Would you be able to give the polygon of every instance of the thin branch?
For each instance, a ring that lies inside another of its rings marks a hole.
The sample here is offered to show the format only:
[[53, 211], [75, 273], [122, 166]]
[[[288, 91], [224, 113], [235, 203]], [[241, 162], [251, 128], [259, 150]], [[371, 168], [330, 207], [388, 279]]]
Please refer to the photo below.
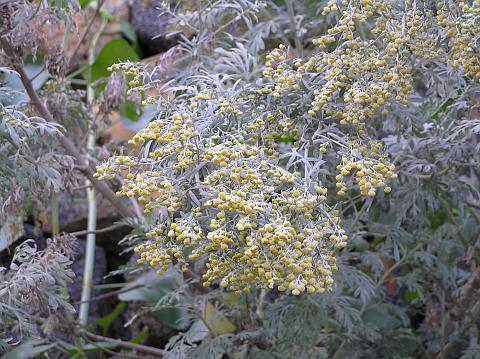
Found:
[[[375, 287], [377, 289], [381, 286], [382, 286], [385, 281], [391, 273], [401, 265], [403, 264], [408, 257], [407, 253], [404, 256], [387, 269], [376, 284]], [[415, 252], [419, 250], [422, 246], [421, 242], [420, 244], [416, 245], [412, 251], [413, 252]]]
[[30, 80], [32, 82], [40, 75], [44, 72], [45, 68], [45, 66], [43, 65], [38, 73], [33, 76]]
[[43, 2], [41, 1], [39, 1], [37, 6], [34, 12], [28, 19], [29, 20], [33, 19], [36, 16], [40, 9]]
[[[122, 357], [129, 358], [141, 358], [140, 356], [123, 353], [119, 353], [109, 349], [104, 346], [101, 346], [97, 344], [97, 342], [87, 338], [87, 341], [90, 343], [98, 349], [105, 352], [105, 353], [118, 357], [118, 355], [121, 355]], [[111, 344], [116, 346], [118, 345], [116, 344]]]
[[[121, 202], [109, 186], [103, 182], [98, 181], [94, 176], [93, 170], [89, 166], [79, 167], [83, 174], [89, 179], [92, 184], [118, 211], [123, 217], [135, 217], [135, 214]], [[23, 85], [33, 105], [44, 119], [49, 122], [55, 123], [53, 116], [44, 104], [35, 90], [32, 84], [24, 70], [22, 63], [16, 63], [14, 66], [19, 75]], [[86, 161], [83, 155], [78, 150], [71, 140], [64, 135], [60, 135], [59, 139], [61, 146], [65, 149], [66, 153], [74, 158], [77, 164], [84, 164]], [[10, 59], [16, 59], [17, 57], [14, 50], [10, 44], [6, 39], [2, 38], [0, 41], [1, 46]]]
[[135, 211], [137, 217], [144, 221], [145, 217], [144, 218], [143, 212], [141, 208], [137, 199], [132, 197], [130, 198], [129, 198], [131, 203], [132, 203], [133, 210]]
[[69, 233], [71, 235], [76, 237], [90, 234], [95, 234], [109, 232], [126, 226], [123, 224], [115, 224], [104, 228], [91, 231], [87, 230]]
[[[93, 281], [93, 275], [95, 264], [95, 256], [97, 221], [97, 207], [96, 192], [94, 188], [86, 188], [86, 194], [88, 205], [88, 210], [87, 229], [88, 233], [86, 239], [86, 245], [84, 269], [83, 282], [81, 297], [81, 303], [79, 311], [79, 323], [84, 326], [88, 325], [89, 305]], [[93, 37], [90, 41], [88, 49], [88, 66], [92, 66], [95, 60], [96, 54], [96, 46], [103, 30], [107, 23], [107, 19], [102, 19], [101, 25], [96, 31]], [[95, 152], [96, 135], [95, 126], [91, 125], [87, 132], [86, 155], [86, 164], [90, 166], [92, 157], [91, 154]], [[86, 87], [86, 100], [88, 105], [92, 105], [95, 95], [91, 82]], [[86, 180], [84, 184], [90, 184], [90, 180]], [[95, 119], [99, 116], [97, 112]], [[97, 8], [101, 8], [100, 3]], [[79, 146], [83, 147], [83, 143]]]
[[83, 185], [72, 188], [72, 191], [84, 190], [88, 188], [92, 188], [93, 186], [90, 184], [86, 185]]
[[72, 54], [68, 63], [67, 69], [69, 69], [73, 67], [73, 63], [76, 55], [89, 32], [94, 23], [105, 0], [100, 0], [97, 5], [95, 12], [86, 27], [77, 45]]
[[123, 341], [119, 339], [116, 339], [103, 336], [94, 334], [89, 332], [85, 330], [82, 330], [82, 334], [88, 338], [98, 341], [106, 341], [114, 343], [121, 347], [138, 351], [159, 356], [161, 359], [166, 353], [164, 350], [153, 347], [132, 343]]
[[77, 301], [76, 304], [80, 304], [86, 302], [91, 302], [101, 300], [112, 297], [113, 296], [131, 291], [146, 286], [143, 284], [139, 284], [128, 288], [118, 289], [120, 290], [113, 291], [100, 295], [93, 297], [92, 297], [87, 301]]

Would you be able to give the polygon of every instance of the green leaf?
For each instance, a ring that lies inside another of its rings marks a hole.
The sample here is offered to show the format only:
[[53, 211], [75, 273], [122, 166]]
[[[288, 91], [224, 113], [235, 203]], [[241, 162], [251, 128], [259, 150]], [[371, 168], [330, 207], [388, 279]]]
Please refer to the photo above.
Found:
[[443, 210], [438, 209], [434, 211], [430, 211], [427, 213], [427, 217], [430, 223], [431, 228], [433, 229], [437, 229], [445, 223], [448, 222], [446, 214]]
[[139, 57], [138, 56], [130, 44], [125, 39], [114, 39], [106, 44], [101, 50], [92, 66], [83, 73], [85, 79], [91, 83], [101, 78], [107, 78], [110, 74], [108, 67], [118, 62], [127, 61], [138, 61]]
[[183, 309], [173, 308], [163, 308], [155, 312], [155, 316], [164, 324], [172, 328], [176, 329], [181, 330], [186, 328], [186, 322], [185, 318], [187, 313]]
[[361, 238], [354, 238], [351, 242], [350, 244], [351, 248], [355, 250], [357, 252], [363, 252], [368, 250], [369, 246], [368, 242], [365, 239]]
[[128, 341], [131, 343], [138, 344], [144, 343], [143, 342], [147, 339], [148, 335], [148, 327], [144, 327], [141, 332], [136, 335], [135, 337]]
[[220, 335], [235, 332], [236, 327], [226, 316], [221, 313], [209, 302], [208, 302], [205, 309], [205, 319], [211, 324], [213, 329], [217, 335]]
[[404, 298], [407, 303], [410, 303], [417, 299], [419, 296], [418, 292], [414, 291], [407, 290], [404, 295]]
[[106, 316], [95, 321], [102, 329], [104, 335], [106, 335], [111, 325], [119, 316], [125, 309], [127, 305], [125, 302], [121, 302], [117, 304], [117, 305], [111, 313]]
[[[149, 304], [153, 305], [157, 304], [159, 300], [172, 291], [176, 286], [176, 282], [174, 278], [167, 275], [159, 276], [153, 271], [146, 273], [130, 284], [133, 286], [144, 283], [145, 287], [131, 290], [124, 293], [119, 294], [119, 299], [123, 301], [144, 301]], [[155, 315], [162, 323], [175, 329], [182, 330], [188, 326], [189, 321], [187, 317], [187, 313], [183, 308], [169, 307], [168, 307], [155, 310]], [[175, 306], [176, 302], [171, 304]]]
[[381, 305], [376, 305], [378, 306], [371, 307], [365, 310], [362, 316], [363, 322], [367, 325], [378, 329], [393, 328], [397, 327], [401, 323], [387, 311], [388, 310]]
[[122, 117], [134, 122], [138, 121], [142, 113], [138, 113], [135, 105], [132, 101], [128, 100], [126, 100], [123, 105], [121, 109], [120, 113]]
[[237, 307], [241, 304], [243, 303], [242, 298], [240, 295], [234, 292], [226, 292], [221, 294], [224, 302], [230, 306], [233, 307]]
[[464, 351], [463, 354], [460, 359], [480, 359], [480, 347], [477, 346], [477, 347], [470, 348]]
[[137, 36], [134, 29], [128, 20], [127, 21], [124, 17], [120, 17], [119, 21], [120, 23], [120, 28], [123, 35], [133, 44], [137, 44], [138, 42]]
[[296, 135], [290, 134], [285, 134], [281, 136], [279, 140], [281, 143], [285, 143], [287, 144], [295, 142], [298, 139]]
[[78, 2], [81, 8], [84, 9], [93, 1], [91, 0], [79, 0]]

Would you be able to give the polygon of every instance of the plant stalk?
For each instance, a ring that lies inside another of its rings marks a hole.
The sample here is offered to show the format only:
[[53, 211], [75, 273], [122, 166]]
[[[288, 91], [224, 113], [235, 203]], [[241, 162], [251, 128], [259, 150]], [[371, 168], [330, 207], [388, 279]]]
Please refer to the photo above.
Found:
[[52, 237], [60, 232], [59, 219], [59, 209], [58, 194], [55, 192], [52, 193], [51, 202], [51, 231]]
[[[91, 183], [88, 178], [84, 184], [87, 186], [86, 193], [88, 205], [88, 211], [87, 234], [86, 243], [85, 262], [79, 319], [79, 323], [85, 327], [88, 323], [88, 316], [91, 294], [92, 283], [95, 261], [96, 229], [97, 221], [97, 210], [96, 191], [94, 187], [91, 187]], [[96, 54], [96, 45], [103, 29], [106, 25], [106, 21], [102, 19], [102, 24], [90, 43], [88, 57], [88, 65], [92, 66], [95, 60]], [[90, 127], [86, 148], [87, 155], [86, 166], [90, 165], [89, 161], [95, 151], [96, 135], [95, 125]], [[94, 100], [94, 90], [90, 83], [87, 86], [87, 101], [90, 106]]]
[[297, 24], [295, 20], [295, 12], [294, 7], [293, 0], [287, 0], [286, 2], [288, 14], [289, 15], [291, 30], [293, 34], [295, 43], [295, 46], [298, 53], [298, 56], [303, 59], [304, 57], [304, 51], [301, 39], [300, 38], [297, 27]]

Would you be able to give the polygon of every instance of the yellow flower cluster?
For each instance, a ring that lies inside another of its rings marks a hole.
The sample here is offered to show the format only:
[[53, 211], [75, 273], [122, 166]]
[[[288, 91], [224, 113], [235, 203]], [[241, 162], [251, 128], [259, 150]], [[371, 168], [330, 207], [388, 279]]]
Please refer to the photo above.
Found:
[[[390, 11], [388, 2], [380, 1], [362, 0], [349, 5], [341, 4], [342, 9], [338, 23], [328, 30], [327, 34], [312, 41], [321, 50], [317, 55], [313, 56], [297, 69], [303, 73], [322, 73], [322, 80], [320, 89], [314, 91], [314, 99], [309, 115], [313, 116], [322, 111], [327, 115], [338, 120], [342, 125], [351, 124], [362, 134], [366, 121], [377, 114], [385, 115], [393, 101], [406, 102], [413, 89], [411, 76], [412, 68], [409, 62], [409, 48], [405, 45], [409, 40], [398, 27], [402, 25], [396, 20], [378, 21], [372, 31], [381, 37], [378, 41], [365, 40], [358, 34], [357, 27], [363, 27], [368, 18], [376, 14]], [[334, 1], [330, 1], [324, 12], [337, 11], [338, 7]], [[384, 31], [387, 26], [392, 31]]]
[[[243, 136], [241, 140], [255, 147], [257, 143], [262, 143], [262, 150], [266, 156], [272, 159], [277, 159], [279, 154], [277, 150], [282, 142], [293, 142], [299, 138], [299, 131], [294, 121], [282, 114], [278, 113], [270, 113], [258, 115], [254, 109], [252, 112], [247, 114], [248, 121], [239, 130], [239, 134]], [[219, 117], [224, 116], [227, 118], [232, 117], [237, 121], [245, 114], [240, 109], [245, 102], [248, 103], [256, 99], [254, 95], [246, 96], [237, 101], [228, 101], [220, 94], [204, 91], [190, 98], [190, 105], [193, 110], [197, 110], [206, 104], [218, 106], [214, 114]], [[208, 145], [207, 152], [214, 150], [212, 145]], [[228, 157], [219, 160], [227, 161]], [[214, 136], [209, 139], [214, 140]], [[217, 145], [217, 149], [221, 147]]]
[[183, 270], [186, 270], [188, 266], [186, 259], [186, 251], [198, 244], [204, 237], [200, 226], [194, 217], [190, 216], [189, 218], [185, 218], [179, 219], [171, 224], [168, 229], [165, 223], [157, 226], [145, 234], [149, 242], [138, 246], [133, 250], [140, 255], [139, 263], [147, 263], [153, 267], [160, 267], [159, 272], [164, 272], [168, 267], [172, 265], [174, 260], [181, 265]]
[[342, 157], [342, 162], [336, 167], [340, 172], [336, 177], [336, 186], [338, 190], [338, 195], [341, 196], [345, 195], [347, 188], [346, 178], [351, 175], [360, 189], [360, 193], [365, 196], [374, 197], [378, 188], [383, 188], [385, 193], [389, 193], [391, 188], [385, 185], [385, 181], [397, 178], [397, 176], [394, 172], [395, 166], [387, 161], [383, 156], [377, 156], [382, 146], [379, 142], [371, 141], [365, 146], [355, 142], [349, 152]]
[[260, 94], [271, 94], [275, 97], [279, 97], [285, 91], [290, 88], [296, 90], [300, 90], [300, 87], [297, 83], [302, 77], [301, 73], [294, 71], [286, 61], [287, 57], [286, 47], [284, 45], [280, 45], [278, 49], [273, 50], [270, 54], [266, 56], [267, 61], [266, 64], [266, 68], [263, 72], [263, 76], [267, 78], [272, 78], [274, 85], [273, 91], [270, 87], [266, 87], [257, 91]]
[[245, 125], [245, 134], [250, 134], [250, 137], [246, 141], [246, 143], [254, 145], [257, 143], [262, 143], [264, 152], [269, 158], [274, 159], [278, 158], [279, 154], [279, 149], [283, 143], [294, 143], [300, 138], [300, 132], [297, 126], [300, 125], [292, 119], [281, 113], [269, 113], [258, 115], [255, 113], [252, 114], [252, 119]]
[[[191, 261], [205, 259], [204, 286], [218, 281], [222, 287], [238, 292], [257, 287], [274, 288], [294, 294], [320, 292], [333, 289], [333, 273], [337, 270], [335, 251], [346, 246], [347, 235], [340, 225], [340, 212], [327, 204], [327, 190], [319, 166], [331, 166], [336, 178], [335, 184], [339, 197], [345, 195], [349, 187], [357, 186], [363, 196], [374, 197], [379, 190], [391, 192], [388, 181], [396, 179], [395, 166], [388, 161], [379, 142], [370, 140], [367, 131], [368, 122], [381, 120], [394, 107], [406, 103], [414, 91], [413, 70], [416, 59], [448, 61], [472, 77], [480, 77], [477, 42], [480, 32], [480, 2], [440, 1], [436, 14], [423, 2], [408, 0], [402, 2], [377, 0], [329, 0], [323, 11], [324, 15], [337, 11], [336, 22], [324, 35], [313, 41], [318, 51], [305, 59], [291, 59], [285, 45], [267, 54], [263, 87], [228, 93], [207, 86], [180, 106], [177, 112], [165, 112], [130, 140], [138, 155], [113, 157], [97, 168], [98, 179], [110, 179], [120, 174], [124, 182], [118, 194], [137, 198], [142, 202], [152, 224], [145, 241], [136, 248], [142, 262], [164, 271], [176, 262], [185, 270]], [[111, 66], [131, 76], [130, 87], [142, 89], [142, 69], [128, 64]]]
[[[355, 132], [359, 139], [359, 143], [368, 141], [366, 134], [366, 122], [386, 116], [393, 105], [406, 104], [414, 91], [413, 64], [416, 59], [450, 61], [454, 67], [462, 68], [468, 75], [479, 78], [480, 74], [480, 64], [477, 44], [480, 34], [480, 5], [478, 1], [443, 2], [436, 13], [423, 3], [412, 0], [403, 1], [400, 7], [396, 1], [366, 0], [353, 1], [339, 0], [329, 0], [323, 11], [323, 16], [337, 11], [337, 22], [322, 36], [312, 41], [320, 51], [310, 56], [304, 61], [297, 59], [290, 61], [285, 47], [281, 46], [268, 55], [264, 76], [272, 81], [273, 85], [266, 85], [258, 94], [279, 96], [288, 90], [300, 94], [313, 91], [313, 101], [307, 115], [337, 121]], [[348, 184], [356, 183], [362, 195], [374, 196], [380, 187], [387, 193], [391, 190], [385, 181], [396, 178], [394, 166], [383, 157], [378, 157], [369, 144], [359, 148], [352, 148], [349, 154], [343, 156], [336, 182], [339, 195], [344, 195]], [[375, 40], [368, 37], [367, 31], [375, 36]], [[319, 152], [326, 153], [327, 149], [324, 145]], [[354, 181], [346, 181], [351, 174]], [[301, 82], [308, 85], [299, 86]]]
[[[231, 169], [222, 176], [212, 176], [215, 180], [207, 182], [225, 188], [205, 205], [219, 211], [209, 224], [212, 230], [207, 237], [214, 245], [208, 249], [216, 250], [209, 255], [208, 271], [203, 276], [207, 285], [220, 278], [221, 285], [235, 291], [247, 290], [251, 287], [276, 287], [282, 291], [289, 289], [295, 296], [303, 292], [322, 292], [326, 289], [330, 289], [333, 282], [331, 275], [337, 269], [333, 255], [334, 248], [342, 248], [345, 244], [346, 234], [339, 226], [338, 213], [324, 204], [326, 189], [318, 186], [315, 194], [296, 184], [296, 176], [264, 161], [257, 168], [257, 162], [250, 159], [242, 164], [233, 164]], [[276, 187], [284, 187], [282, 191], [275, 190]], [[236, 263], [233, 269], [231, 263]]]
[[[147, 74], [146, 68], [140, 63], [135, 63], [127, 62], [125, 63], [118, 63], [108, 67], [107, 70], [111, 72], [117, 71], [123, 74], [127, 80], [128, 88], [126, 94], [128, 96], [136, 94], [141, 96], [142, 100], [141, 103], [143, 106], [156, 103], [157, 99], [152, 94], [158, 91], [147, 91], [153, 89], [156, 82], [154, 73]], [[150, 94], [148, 97], [147, 94]]]
[[143, 73], [142, 69], [140, 65], [135, 63], [121, 63], [115, 64], [106, 69], [111, 72], [116, 71], [120, 71], [127, 76], [128, 80], [128, 85], [130, 89], [127, 91], [127, 95], [129, 95], [136, 92], [139, 93], [143, 92]]
[[[161, 223], [153, 226], [146, 235], [148, 239], [134, 250], [140, 254], [139, 263], [146, 263], [163, 271], [173, 264], [178, 262], [185, 270], [190, 262], [206, 256], [208, 260], [203, 278], [206, 286], [216, 281], [231, 291], [247, 291], [255, 287], [277, 288], [282, 291], [287, 290], [294, 294], [320, 292], [332, 289], [333, 273], [337, 269], [334, 254], [335, 250], [345, 246], [347, 237], [339, 224], [339, 213], [325, 204], [327, 189], [320, 186], [306, 187], [297, 182], [298, 174], [287, 171], [269, 160], [262, 147], [252, 146], [240, 135], [225, 137], [217, 135], [203, 139], [199, 148], [199, 156], [205, 168], [200, 181], [195, 180], [197, 190], [192, 190], [193, 182], [177, 180], [175, 184], [171, 173], [169, 178], [159, 164], [176, 163], [182, 160], [169, 150], [160, 152], [152, 158], [132, 162], [131, 157], [121, 156], [98, 169], [99, 178], [109, 177], [109, 166], [122, 164], [130, 167], [119, 194], [136, 197], [146, 203], [146, 210], [161, 210], [166, 207], [169, 216]], [[149, 141], [153, 153], [160, 148], [167, 148], [172, 142], [165, 140], [164, 126], [152, 123], [131, 142], [137, 145]], [[185, 125], [190, 117], [173, 114], [165, 123], [173, 124], [180, 119]], [[201, 199], [186, 206], [187, 190], [191, 195]], [[156, 171], [139, 168], [157, 167]], [[172, 164], [168, 164], [169, 168], [178, 168]], [[181, 140], [190, 139], [190, 134]]]
[[224, 99], [217, 99], [217, 102], [219, 106], [217, 112], [216, 110], [216, 114], [231, 114], [236, 115], [238, 116], [243, 114], [243, 112], [236, 106], [230, 102]]
[[193, 122], [188, 113], [174, 113], [172, 117], [169, 121], [156, 120], [151, 122], [146, 128], [135, 135], [129, 142], [130, 144], [141, 145], [148, 141], [152, 141], [152, 146], [149, 153], [149, 158], [160, 160], [164, 160], [172, 156], [176, 156], [176, 162], [173, 168], [177, 170], [187, 169], [199, 160], [198, 151], [196, 142], [198, 134], [193, 125]]
[[137, 159], [133, 157], [129, 156], [115, 156], [110, 158], [104, 163], [98, 167], [94, 176], [100, 180], [114, 180], [115, 176], [124, 172], [128, 173], [128, 170], [136, 165]]
[[189, 100], [189, 104], [192, 109], [193, 109], [197, 108], [198, 104], [199, 101], [203, 101], [214, 100], [215, 98], [216, 97], [212, 94], [206, 91], [203, 91], [194, 96], [192, 96]]
[[[23, 128], [27, 129], [31, 127], [30, 123], [26, 122], [28, 121], [23, 121], [13, 116], [8, 116], [8, 115], [2, 118], [2, 123], [0, 123], [0, 125], [6, 125], [19, 128]], [[4, 114], [0, 114], [0, 116], [2, 115]]]
[[116, 195], [122, 196], [135, 197], [140, 201], [145, 203], [145, 213], [148, 213], [157, 208], [165, 207], [168, 212], [172, 214], [181, 207], [182, 201], [181, 193], [174, 185], [171, 180], [166, 177], [161, 175], [158, 171], [146, 171], [136, 174], [130, 173], [125, 176], [122, 188]]
[[480, 67], [478, 42], [480, 39], [480, 1], [473, 1], [470, 6], [466, 1], [459, 1], [458, 4], [447, 4], [440, 8], [436, 18], [439, 24], [444, 30], [448, 40], [450, 60], [453, 67], [457, 68], [461, 68], [470, 76], [476, 79], [480, 79]]
[[[203, 277], [205, 286], [217, 282], [232, 291], [247, 291], [255, 287], [274, 288], [294, 294], [320, 292], [332, 289], [333, 274], [337, 269], [335, 251], [346, 246], [347, 235], [340, 225], [339, 212], [327, 204], [325, 182], [329, 177], [324, 169], [333, 169], [338, 196], [342, 196], [354, 185], [363, 196], [374, 197], [378, 191], [391, 192], [388, 182], [396, 178], [395, 166], [388, 161], [379, 142], [369, 140], [367, 123], [379, 123], [394, 108], [407, 102], [414, 91], [413, 72], [415, 61], [449, 61], [470, 76], [478, 78], [480, 72], [477, 43], [479, 34], [480, 5], [478, 1], [440, 1], [436, 13], [423, 2], [408, 0], [402, 2], [375, 0], [329, 0], [323, 15], [335, 12], [336, 23], [323, 35], [313, 41], [317, 51], [304, 59], [292, 59], [284, 45], [268, 53], [262, 89], [250, 86], [227, 93], [205, 86], [176, 112], [163, 114], [129, 142], [140, 152], [135, 156], [117, 156], [98, 168], [96, 177], [107, 180], [119, 174], [125, 179], [119, 195], [135, 197], [142, 201], [152, 223], [146, 242], [136, 248], [142, 262], [163, 270], [178, 262], [185, 270], [190, 261], [207, 260]], [[111, 69], [125, 71], [135, 79], [129, 85], [140, 88], [140, 70], [121, 65]]]
[[258, 150], [254, 148], [245, 148], [242, 146], [236, 145], [231, 141], [227, 141], [226, 146], [223, 144], [217, 144], [219, 145], [212, 144], [206, 148], [202, 158], [207, 161], [211, 161], [212, 163], [221, 167], [226, 167], [230, 162], [239, 158], [243, 154], [238, 151], [245, 151], [247, 155], [251, 155], [258, 154]]
[[[123, 178], [123, 182], [121, 190], [117, 192], [118, 196], [134, 197], [145, 204], [144, 212], [148, 213], [163, 206], [169, 213], [173, 213], [180, 208], [183, 202], [181, 192], [168, 177], [164, 176], [161, 171], [142, 170], [142, 165], [128, 156], [116, 156], [111, 158], [98, 167], [94, 176], [100, 180], [110, 180], [115, 178], [115, 176], [120, 174]], [[146, 166], [151, 168], [151, 165]]]
[[[292, 65], [286, 60], [288, 56], [283, 46], [271, 52], [267, 59], [264, 77], [273, 79], [273, 94], [277, 97], [288, 89], [296, 91], [305, 91], [297, 84], [301, 79], [314, 78], [314, 98], [308, 114], [314, 116], [321, 112], [325, 115], [337, 120], [343, 125], [350, 124], [357, 130], [360, 135], [364, 134], [365, 122], [375, 116], [386, 115], [393, 103], [408, 103], [408, 98], [413, 92], [413, 79], [412, 52], [416, 58], [444, 60], [450, 58], [452, 66], [461, 68], [472, 77], [480, 78], [480, 68], [479, 53], [477, 44], [480, 37], [480, 3], [474, 0], [470, 5], [465, 0], [457, 3], [446, 1], [438, 9], [437, 16], [432, 10], [416, 1], [405, 0], [399, 8], [397, 1], [370, 0], [352, 1], [343, 1], [330, 0], [323, 10], [324, 16], [334, 11], [338, 12], [338, 21], [322, 36], [312, 41], [321, 50], [304, 61], [294, 60]], [[366, 38], [365, 31], [372, 16], [375, 20], [375, 26], [369, 30], [377, 37], [375, 41]], [[442, 28], [447, 39], [446, 47], [439, 43], [438, 27]], [[258, 93], [269, 94], [272, 90], [267, 86]]]

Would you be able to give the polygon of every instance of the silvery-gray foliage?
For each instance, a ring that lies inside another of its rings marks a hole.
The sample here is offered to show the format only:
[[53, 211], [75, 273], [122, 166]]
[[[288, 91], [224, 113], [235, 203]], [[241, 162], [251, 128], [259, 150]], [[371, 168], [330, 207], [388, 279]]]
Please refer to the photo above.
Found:
[[[169, 307], [182, 308], [187, 314], [183, 319], [192, 324], [189, 329], [171, 338], [166, 347], [168, 358], [220, 358], [224, 355], [253, 358], [363, 358], [456, 357], [473, 358], [478, 356], [478, 292], [480, 272], [478, 241], [480, 234], [479, 157], [479, 89], [477, 83], [461, 72], [436, 61], [424, 63], [416, 61], [416, 89], [408, 105], [395, 104], [390, 114], [372, 125], [371, 132], [385, 144], [388, 153], [397, 165], [399, 177], [388, 197], [380, 194], [373, 200], [362, 199], [354, 193], [347, 193], [347, 202], [342, 208], [342, 216], [350, 236], [349, 245], [340, 254], [334, 292], [297, 298], [265, 290], [230, 298], [220, 289], [203, 290], [194, 274], [186, 280], [178, 274], [176, 289], [158, 300], [153, 310]], [[296, 33], [308, 51], [308, 41], [335, 20], [332, 14], [324, 18], [319, 15], [327, 1], [293, 1], [297, 14], [292, 21], [283, 1], [218, 0], [192, 2], [173, 17], [174, 23], [180, 26], [184, 55], [180, 60], [180, 70], [172, 74], [179, 87], [170, 89], [178, 95], [172, 104], [163, 104], [159, 111], [181, 108], [184, 100], [208, 88], [229, 98], [241, 98], [259, 85], [258, 77], [263, 66], [261, 55], [279, 43], [293, 43], [292, 34]], [[301, 133], [300, 150], [285, 142], [281, 152], [286, 166], [302, 172], [306, 181], [311, 177], [323, 177], [328, 184], [329, 172], [324, 170], [335, 165], [333, 159], [320, 157], [315, 150], [323, 140], [342, 142], [344, 138], [341, 130], [333, 124], [327, 124], [317, 133], [319, 141], [313, 142], [308, 131], [313, 124], [306, 122]], [[214, 303], [219, 316], [223, 315], [236, 324], [236, 333], [202, 336], [195, 324], [205, 320], [203, 310], [208, 303]], [[291, 96], [288, 103], [278, 103], [276, 109], [287, 117], [299, 118], [312, 99]], [[214, 108], [199, 109], [198, 122], [201, 127], [215, 126]], [[12, 146], [26, 134], [23, 129], [12, 134], [5, 128], [5, 135], [12, 139], [5, 145]], [[140, 228], [123, 242], [131, 244], [145, 240]], [[433, 6], [451, 1], [418, 1], [424, 6]], [[19, 117], [37, 129], [41, 120]], [[18, 264], [8, 273], [8, 278], [24, 268]], [[197, 168], [193, 168], [184, 175], [195, 179]], [[258, 112], [266, 111], [270, 104], [259, 103]]]
[[2, 324], [0, 328], [0, 342], [5, 350], [8, 345], [15, 345], [22, 341], [24, 336], [29, 337], [39, 337], [43, 336], [40, 326], [49, 320], [50, 316], [68, 312], [73, 313], [74, 309], [65, 297], [66, 285], [72, 281], [74, 275], [70, 268], [71, 260], [75, 246], [75, 239], [68, 236], [58, 236], [48, 241], [45, 250], [37, 250], [35, 242], [29, 239], [17, 247], [9, 268], [0, 268], [0, 320]]
[[18, 90], [3, 86], [1, 90], [0, 107], [1, 114], [0, 133], [1, 142], [0, 147], [0, 159], [1, 163], [0, 176], [0, 200], [2, 204], [0, 211], [0, 216], [4, 216], [7, 212], [25, 215], [26, 203], [47, 203], [49, 198], [50, 194], [63, 190], [75, 182], [74, 167], [73, 161], [70, 157], [63, 154], [58, 145], [58, 135], [65, 130], [60, 124], [47, 122], [40, 117], [29, 115], [29, 103], [1, 104], [8, 103], [9, 98]]
[[[244, 344], [249, 346], [249, 358], [307, 357], [360, 358], [446, 357], [463, 353], [469, 358], [478, 353], [478, 328], [474, 321], [478, 314], [479, 252], [477, 243], [480, 235], [480, 167], [479, 84], [461, 72], [437, 61], [415, 62], [415, 92], [408, 105], [395, 104], [390, 114], [372, 125], [371, 131], [385, 144], [387, 151], [397, 166], [399, 177], [390, 196], [379, 195], [373, 200], [363, 200], [352, 194], [343, 209], [343, 217], [351, 237], [348, 247], [342, 251], [334, 292], [297, 299], [271, 294], [259, 305], [260, 292], [242, 297], [234, 308], [240, 310], [242, 301], [252, 301], [253, 327], [263, 340], [257, 341], [249, 337], [251, 327], [244, 326], [245, 342], [239, 341], [239, 336], [222, 336], [216, 348], [216, 340], [204, 342], [198, 347], [182, 334], [172, 339], [167, 349], [172, 357], [220, 357], [233, 348], [237, 350]], [[190, 26], [198, 36], [182, 38], [187, 55], [183, 60], [189, 65], [176, 77], [183, 86], [179, 87], [175, 106], [181, 107], [182, 101], [206, 88], [221, 93], [227, 98], [235, 98], [243, 92], [248, 93], [250, 80], [257, 79], [263, 65], [258, 56], [264, 50], [267, 37], [272, 42], [283, 40], [290, 21], [284, 16], [277, 22], [278, 4], [264, 2], [268, 5], [255, 13], [256, 24], [237, 15], [231, 21], [231, 30], [222, 34], [222, 24], [230, 21], [214, 21], [215, 8], [209, 4], [207, 17], [202, 25], [216, 35], [210, 38], [208, 30], [202, 33], [198, 19], [203, 19], [198, 12], [179, 13], [176, 18], [181, 28]], [[284, 149], [285, 161], [305, 171], [305, 177], [322, 175], [321, 166], [308, 151], [300, 151], [287, 145]], [[198, 118], [204, 128], [212, 125], [213, 109], [199, 109]], [[326, 2], [296, 2], [297, 9], [315, 8], [319, 14]], [[324, 136], [337, 140], [342, 139], [342, 132], [333, 125], [325, 127]], [[307, 16], [303, 26], [314, 34], [312, 27], [332, 20], [330, 16], [317, 21]], [[291, 117], [290, 108], [300, 107], [303, 99], [290, 99], [283, 110]], [[207, 298], [214, 296], [222, 303], [224, 293], [215, 289]], [[222, 16], [227, 16], [227, 2], [218, 1], [214, 3], [223, 9]], [[245, 12], [250, 11], [256, 3], [241, 2]], [[421, 2], [426, 6], [436, 6], [441, 2]], [[231, 314], [230, 309], [222, 308], [224, 314]], [[189, 304], [189, 309], [195, 313], [195, 305]], [[258, 318], [258, 305], [263, 308]], [[188, 290], [180, 284], [179, 291]]]

